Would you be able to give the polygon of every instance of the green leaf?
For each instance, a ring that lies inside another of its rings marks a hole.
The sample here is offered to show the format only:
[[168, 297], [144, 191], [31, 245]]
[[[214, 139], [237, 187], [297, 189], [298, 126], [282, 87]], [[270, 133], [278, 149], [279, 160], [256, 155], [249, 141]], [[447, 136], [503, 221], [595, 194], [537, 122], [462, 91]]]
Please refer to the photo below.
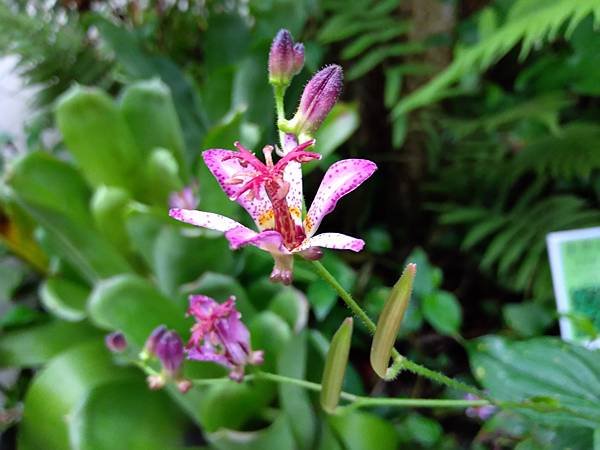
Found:
[[302, 331], [306, 325], [308, 318], [308, 302], [306, 296], [300, 291], [292, 287], [283, 287], [273, 298], [268, 308], [284, 319], [295, 333]]
[[70, 449], [69, 429], [73, 422], [64, 418], [73, 418], [72, 414], [79, 403], [94, 388], [117, 380], [132, 379], [135, 375], [135, 370], [119, 368], [112, 363], [111, 355], [100, 338], [83, 343], [53, 359], [34, 379], [26, 395], [23, 419], [19, 427], [18, 446], [19, 450], [37, 450], [42, 448], [55, 449]]
[[443, 429], [439, 422], [433, 419], [415, 413], [409, 415], [403, 422], [400, 429], [401, 433], [407, 442], [413, 443], [416, 442], [425, 447], [432, 447], [438, 442], [443, 435]]
[[347, 414], [329, 416], [328, 421], [331, 426], [335, 431], [338, 437], [343, 443], [346, 450], [396, 450], [398, 447], [398, 437], [392, 424], [370, 413], [356, 412]]
[[98, 89], [75, 86], [59, 98], [56, 109], [56, 120], [66, 144], [89, 183], [94, 186], [106, 185], [117, 186], [135, 193], [135, 182], [138, 178], [139, 168], [143, 156], [135, 143], [122, 114], [112, 99], [105, 93]]
[[183, 188], [183, 184], [178, 174], [179, 168], [179, 164], [173, 155], [169, 150], [162, 148], [155, 148], [150, 154], [144, 165], [144, 177], [142, 181], [144, 188], [142, 198], [148, 202], [164, 209], [168, 204], [170, 194], [179, 191]]
[[18, 328], [38, 322], [43, 321], [47, 318], [43, 313], [28, 306], [18, 304], [11, 307], [0, 317], [0, 329], [6, 330], [9, 329]]
[[26, 275], [26, 269], [22, 262], [14, 258], [3, 257], [0, 261], [0, 304], [1, 304], [11, 299]]
[[183, 336], [187, 336], [190, 325], [184, 318], [184, 310], [172, 301], [161, 294], [147, 281], [137, 276], [131, 275], [120, 275], [100, 282], [95, 286], [88, 303], [88, 312], [92, 321], [100, 327], [110, 330], [121, 330], [130, 342], [141, 348], [152, 330], [159, 325], [164, 324], [169, 328], [177, 331]]
[[86, 303], [90, 292], [89, 288], [63, 278], [47, 278], [40, 287], [39, 295], [42, 303], [47, 310], [59, 318], [69, 321], [78, 321], [83, 320], [86, 316]]
[[[321, 279], [317, 279], [309, 284], [307, 295], [309, 301], [314, 310], [317, 319], [322, 320], [326, 317], [335, 304], [337, 297], [336, 293], [331, 286]], [[330, 253], [324, 256], [323, 263], [345, 290], [351, 291], [356, 279], [356, 274], [342, 259]]]
[[454, 335], [458, 334], [462, 319], [462, 312], [460, 304], [456, 298], [452, 293], [445, 291], [436, 291], [426, 296], [423, 301], [423, 314], [426, 320], [441, 334]]
[[73, 448], [80, 450], [111, 450], [125, 447], [129, 450], [157, 450], [172, 449], [183, 443], [181, 413], [162, 391], [150, 391], [142, 379], [121, 381], [99, 386], [91, 390], [71, 414], [70, 435]]
[[282, 350], [286, 346], [292, 335], [290, 328], [284, 320], [274, 313], [270, 311], [262, 311], [255, 316], [251, 321], [245, 321], [249, 326], [252, 342], [252, 348], [256, 350], [263, 350], [265, 354], [262, 368], [266, 371], [271, 371], [275, 370], [278, 358]]
[[472, 371], [477, 379], [489, 392], [492, 398], [514, 402], [526, 402], [531, 408], [510, 407], [536, 421], [550, 426], [587, 427], [596, 428], [600, 420], [600, 363], [599, 352], [586, 349], [576, 345], [566, 343], [556, 338], [546, 337], [514, 342], [495, 336], [487, 336], [474, 341], [468, 346]]
[[72, 166], [47, 154], [35, 152], [27, 155], [16, 163], [7, 182], [12, 189], [11, 196], [24, 209], [49, 233], [56, 252], [68, 261], [87, 281], [94, 282], [100, 278], [132, 270], [129, 265], [110, 243], [103, 239], [92, 226], [92, 219], [88, 211], [89, 192], [79, 174]]
[[531, 337], [537, 335], [543, 334], [544, 330], [549, 327], [556, 317], [546, 308], [539, 304], [532, 302], [526, 302], [521, 304], [508, 304], [503, 306], [503, 316], [506, 324], [520, 335], [524, 337]]
[[129, 193], [125, 190], [121, 188], [115, 187], [100, 186], [94, 193], [90, 206], [91, 211], [97, 228], [106, 238], [118, 248], [125, 250], [129, 249], [129, 240], [126, 228], [125, 215], [129, 204], [132, 199]]
[[19, 159], [8, 174], [8, 184], [18, 195], [19, 199], [29, 205], [33, 205], [66, 217], [74, 222], [87, 226], [91, 225], [92, 221], [89, 212], [90, 191], [80, 174], [73, 166], [47, 153], [39, 152], [32, 152]]
[[169, 295], [175, 295], [182, 284], [193, 281], [206, 271], [213, 271], [227, 273], [232, 271], [234, 262], [233, 255], [225, 239], [219, 235], [207, 235], [200, 237], [188, 237], [181, 232], [186, 228], [177, 226], [174, 222], [173, 226], [164, 227], [155, 241], [153, 252], [153, 266], [160, 290]]
[[185, 181], [187, 179], [186, 166], [184, 158], [185, 146], [179, 121], [168, 86], [157, 78], [149, 80], [136, 82], [129, 85], [123, 90], [120, 105], [122, 113], [136, 143], [145, 157], [149, 157], [154, 148], [165, 148], [174, 156]]
[[220, 450], [264, 450], [268, 449], [287, 450], [293, 450], [297, 448], [294, 441], [289, 421], [285, 415], [280, 415], [269, 427], [258, 431], [243, 432], [228, 430], [224, 429], [214, 433], [209, 433], [207, 437], [215, 449]]
[[24, 367], [36, 366], [47, 362], [57, 354], [83, 341], [91, 339], [101, 340], [101, 334], [85, 322], [74, 323], [57, 320], [51, 322], [3, 333], [0, 337], [0, 366], [5, 367], [15, 366]]
[[[287, 416], [297, 448], [301, 450], [312, 448], [316, 430], [316, 418], [307, 391], [300, 387], [287, 384], [278, 384], [279, 396], [283, 412]], [[304, 380], [305, 376], [307, 351], [306, 332], [303, 332], [291, 338], [279, 355], [278, 366], [278, 374]]]

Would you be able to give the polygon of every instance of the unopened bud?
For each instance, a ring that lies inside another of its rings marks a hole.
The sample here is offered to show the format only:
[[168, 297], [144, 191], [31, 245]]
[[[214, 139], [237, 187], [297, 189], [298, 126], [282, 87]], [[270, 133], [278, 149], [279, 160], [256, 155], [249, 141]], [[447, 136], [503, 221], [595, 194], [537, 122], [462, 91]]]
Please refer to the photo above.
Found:
[[343, 83], [343, 72], [341, 67], [337, 65], [328, 65], [312, 77], [306, 86], [303, 92], [298, 110], [288, 126], [298, 135], [312, 136], [319, 127], [334, 106], [341, 92]]
[[378, 321], [376, 331], [372, 343], [370, 358], [371, 366], [380, 378], [385, 378], [391, 354], [398, 332], [410, 299], [413, 282], [416, 272], [416, 264], [411, 263], [407, 265], [400, 278], [394, 286], [385, 304]]
[[298, 74], [302, 68], [304, 63], [304, 48], [303, 44], [299, 43], [294, 44], [292, 36], [288, 30], [280, 29], [272, 43], [269, 55], [269, 81], [272, 85], [279, 86], [288, 86], [294, 75]]
[[182, 379], [177, 381], [176, 385], [178, 390], [183, 394], [187, 393], [193, 386], [193, 384], [190, 380], [186, 379]]
[[158, 343], [162, 337], [167, 331], [166, 325], [160, 325], [153, 330], [150, 335], [146, 341], [143, 352], [142, 351], [141, 358], [146, 359], [150, 357], [156, 356], [156, 348]]
[[116, 353], [120, 353], [124, 351], [127, 347], [127, 342], [125, 337], [122, 332], [117, 331], [109, 334], [105, 336], [105, 344], [109, 350]]
[[184, 352], [182, 340], [175, 331], [167, 331], [161, 337], [156, 346], [156, 354], [160, 360], [164, 370], [170, 377], [175, 377], [178, 373], [184, 358]]
[[322, 388], [320, 398], [320, 403], [324, 411], [328, 413], [333, 413], [338, 405], [340, 397], [349, 354], [353, 327], [353, 318], [346, 318], [334, 336], [333, 336], [326, 360], [322, 380]]
[[147, 381], [148, 387], [152, 390], [157, 390], [162, 389], [165, 385], [165, 378], [161, 375], [151, 375], [147, 377]]

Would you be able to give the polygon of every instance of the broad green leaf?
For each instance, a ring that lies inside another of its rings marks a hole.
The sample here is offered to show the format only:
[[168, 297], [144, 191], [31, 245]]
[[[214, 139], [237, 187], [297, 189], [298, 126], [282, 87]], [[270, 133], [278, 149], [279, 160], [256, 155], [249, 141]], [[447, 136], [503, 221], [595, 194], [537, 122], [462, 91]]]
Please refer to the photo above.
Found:
[[115, 382], [99, 386], [88, 392], [73, 412], [70, 424], [70, 435], [73, 448], [79, 450], [112, 450], [120, 448], [131, 450], [159, 450], [172, 449], [183, 443], [183, 426], [181, 413], [163, 391], [150, 391], [140, 376], [139, 379]]
[[184, 158], [185, 146], [179, 121], [168, 86], [159, 79], [155, 78], [150, 80], [140, 81], [129, 85], [122, 92], [120, 107], [126, 122], [138, 146], [146, 158], [149, 156], [153, 149], [160, 147], [166, 149], [174, 156], [183, 175], [183, 180], [188, 179], [185, 170], [186, 166]]
[[171, 193], [180, 191], [184, 186], [179, 176], [179, 164], [173, 155], [169, 150], [162, 148], [155, 148], [150, 154], [144, 164], [144, 176], [141, 182], [143, 185], [143, 194], [142, 198], [149, 203], [166, 209], [169, 202], [169, 197]]
[[411, 253], [405, 260], [405, 265], [409, 263], [415, 263], [417, 266], [417, 271], [413, 286], [413, 292], [415, 296], [421, 298], [433, 292], [439, 286], [438, 281], [441, 282], [441, 280], [437, 280], [434, 273], [435, 269], [430, 263], [426, 254], [421, 248], [417, 247]]
[[128, 340], [141, 348], [152, 330], [159, 325], [164, 324], [169, 328], [177, 331], [184, 337], [188, 335], [191, 322], [184, 318], [185, 311], [170, 299], [165, 297], [147, 281], [140, 277], [132, 275], [120, 275], [100, 282], [95, 286], [88, 303], [88, 312], [92, 321], [100, 327], [110, 330], [120, 330], [125, 334]]
[[164, 227], [155, 241], [153, 253], [153, 266], [160, 290], [169, 295], [175, 295], [182, 284], [191, 282], [207, 271], [229, 273], [233, 270], [234, 258], [225, 239], [221, 236], [212, 234], [199, 237], [189, 237], [183, 234], [184, 227], [177, 226], [175, 222], [172, 226]]
[[[280, 402], [284, 413], [288, 418], [298, 449], [312, 449], [316, 432], [316, 417], [307, 391], [300, 387], [287, 384], [278, 384]], [[291, 338], [287, 345], [282, 350], [278, 360], [278, 374], [304, 380], [305, 376], [307, 351], [306, 332], [303, 332]]]
[[[52, 360], [34, 379], [25, 398], [24, 416], [19, 428], [18, 445], [19, 450], [60, 449], [70, 449], [69, 429], [72, 425], [73, 413], [76, 407], [89, 392], [99, 386], [119, 380], [135, 378], [136, 374], [133, 369], [119, 368], [113, 364], [110, 353], [104, 346], [102, 339], [94, 339], [67, 351]], [[71, 417], [71, 421], [65, 419]]]
[[393, 425], [389, 422], [384, 420], [373, 414], [361, 412], [354, 412], [341, 415], [333, 415], [328, 417], [329, 423], [336, 433], [338, 437], [343, 443], [345, 448], [349, 450], [396, 450], [398, 447], [398, 437]]
[[207, 436], [213, 447], [218, 450], [265, 450], [269, 449], [278, 450], [294, 450], [298, 448], [293, 439], [289, 420], [285, 415], [281, 415], [267, 428], [256, 431], [242, 432], [224, 429], [213, 433], [209, 433]]
[[263, 350], [265, 354], [262, 368], [266, 371], [274, 371], [276, 368], [277, 361], [281, 351], [285, 347], [292, 336], [291, 330], [287, 323], [277, 315], [270, 311], [262, 311], [255, 316], [250, 322], [245, 321], [250, 330], [252, 342], [252, 346], [254, 350]]
[[113, 246], [99, 235], [92, 225], [92, 219], [88, 209], [89, 201], [89, 192], [79, 174], [72, 166], [47, 154], [35, 152], [20, 159], [9, 176], [8, 185], [12, 188], [11, 197], [26, 211], [48, 232], [55, 251], [69, 262], [86, 280], [93, 282], [104, 277], [132, 270], [129, 265]]
[[94, 186], [107, 185], [121, 187], [135, 193], [135, 183], [138, 178], [142, 155], [129, 130], [122, 114], [112, 98], [99, 89], [75, 86], [58, 99], [56, 110], [56, 120], [67, 147], [74, 157], [83, 174], [90, 184]]
[[0, 261], [0, 304], [10, 300], [22, 281], [26, 274], [26, 269], [22, 262], [15, 258], [3, 257]]
[[423, 300], [422, 308], [425, 319], [441, 334], [454, 335], [458, 334], [462, 320], [462, 312], [460, 304], [456, 298], [452, 293], [445, 291], [436, 291], [426, 296]]
[[515, 402], [528, 402], [542, 412], [525, 408], [512, 408], [537, 421], [552, 426], [580, 426], [596, 428], [600, 420], [600, 361], [599, 352], [586, 349], [576, 345], [566, 343], [556, 338], [546, 337], [514, 342], [493, 336], [488, 336], [476, 340], [469, 345], [470, 363], [475, 376], [493, 398]]
[[195, 162], [199, 145], [206, 128], [206, 122], [199, 105], [197, 93], [180, 68], [172, 61], [164, 57], [148, 53], [144, 48], [143, 37], [124, 27], [120, 27], [106, 18], [97, 15], [93, 17], [93, 22], [97, 27], [105, 43], [114, 51], [116, 59], [127, 74], [134, 79], [149, 79], [157, 76], [169, 86], [182, 130], [186, 146], [186, 159], [188, 164]]
[[503, 306], [503, 316], [506, 324], [520, 335], [524, 337], [531, 337], [537, 335], [543, 334], [544, 330], [554, 321], [555, 315], [542, 305], [532, 302], [525, 302], [520, 304], [508, 304]]
[[86, 303], [90, 292], [89, 288], [63, 278], [47, 278], [40, 287], [39, 294], [42, 303], [47, 310], [59, 318], [69, 321], [78, 321], [83, 320], [86, 316]]
[[415, 413], [410, 415], [401, 423], [399, 430], [403, 440], [407, 443], [413, 444], [416, 442], [427, 448], [431, 448], [443, 437], [443, 429], [439, 422], [433, 419]]
[[28, 306], [20, 304], [15, 304], [13, 303], [11, 307], [0, 316], [0, 329], [5, 330], [9, 330], [23, 327], [27, 325], [31, 325], [37, 322], [42, 322], [46, 320], [47, 316], [41, 312]]
[[106, 186], [100, 186], [95, 191], [91, 201], [90, 208], [97, 228], [104, 236], [107, 239], [117, 247], [125, 251], [129, 249], [129, 239], [127, 234], [125, 218], [126, 211], [129, 204], [132, 199], [129, 193], [122, 188]]
[[80, 173], [70, 164], [47, 153], [39, 152], [32, 152], [19, 159], [8, 174], [8, 184], [17, 194], [21, 201], [66, 217], [72, 221], [85, 226], [91, 226], [92, 220], [89, 211], [89, 202], [91, 193]]
[[[337, 293], [325, 281], [318, 279], [309, 284], [307, 295], [309, 301], [314, 310], [317, 319], [321, 320], [325, 318], [333, 307], [337, 299]], [[342, 259], [330, 253], [325, 255], [322, 261], [325, 266], [342, 286], [350, 292], [356, 279], [356, 274]]]
[[0, 367], [7, 367], [13, 366], [26, 367], [36, 366], [47, 362], [57, 354], [81, 342], [91, 339], [101, 340], [101, 334], [87, 323], [83, 322], [74, 323], [57, 320], [46, 323], [3, 333], [0, 337]]
[[295, 333], [302, 331], [306, 325], [308, 318], [308, 302], [306, 296], [300, 291], [292, 287], [285, 287], [278, 292], [273, 298], [268, 308], [284, 319]]

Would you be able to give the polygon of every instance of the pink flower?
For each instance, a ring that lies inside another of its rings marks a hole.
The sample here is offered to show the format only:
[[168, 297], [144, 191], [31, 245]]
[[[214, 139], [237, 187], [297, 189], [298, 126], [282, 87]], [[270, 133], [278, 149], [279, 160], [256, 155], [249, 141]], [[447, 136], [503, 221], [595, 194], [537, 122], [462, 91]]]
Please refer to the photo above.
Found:
[[191, 295], [188, 314], [193, 316], [197, 322], [192, 328], [192, 335], [186, 347], [188, 359], [215, 362], [230, 370], [230, 378], [240, 382], [243, 378], [246, 364], [258, 365], [263, 363], [263, 351], [252, 351], [250, 344], [250, 333], [240, 319], [242, 315], [235, 309], [235, 296], [230, 296], [228, 300], [221, 304], [209, 297], [202, 295]]
[[295, 147], [295, 138], [290, 134], [285, 137], [293, 144], [285, 146], [293, 150], [284, 153], [280, 160], [274, 165], [272, 158], [273, 147], [267, 145], [263, 150], [267, 164], [260, 161], [255, 155], [238, 143], [234, 144], [239, 151], [212, 149], [203, 152], [204, 161], [230, 199], [237, 201], [252, 217], [260, 232], [252, 230], [229, 218], [213, 213], [186, 209], [174, 208], [168, 212], [171, 217], [190, 224], [224, 232], [233, 250], [243, 246], [252, 245], [269, 252], [276, 262], [270, 280], [290, 284], [292, 280], [293, 255], [297, 253], [309, 259], [318, 259], [322, 253], [320, 247], [361, 251], [365, 241], [338, 233], [315, 234], [324, 217], [333, 211], [339, 199], [355, 189], [371, 176], [377, 167], [372, 161], [361, 159], [350, 159], [338, 161], [329, 168], [305, 217], [302, 217], [303, 193], [301, 163], [321, 158], [319, 154], [305, 151], [314, 143], [313, 139]]

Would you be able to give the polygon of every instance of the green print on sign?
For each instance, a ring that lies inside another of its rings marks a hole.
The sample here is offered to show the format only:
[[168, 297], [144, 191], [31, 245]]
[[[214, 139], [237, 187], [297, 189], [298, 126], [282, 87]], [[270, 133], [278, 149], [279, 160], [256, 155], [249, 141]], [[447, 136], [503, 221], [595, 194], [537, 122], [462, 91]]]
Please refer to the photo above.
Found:
[[600, 329], [600, 228], [590, 228], [549, 234], [547, 239], [555, 293], [557, 300], [558, 309], [561, 314], [561, 333], [565, 339], [586, 342], [597, 339], [597, 334]]

